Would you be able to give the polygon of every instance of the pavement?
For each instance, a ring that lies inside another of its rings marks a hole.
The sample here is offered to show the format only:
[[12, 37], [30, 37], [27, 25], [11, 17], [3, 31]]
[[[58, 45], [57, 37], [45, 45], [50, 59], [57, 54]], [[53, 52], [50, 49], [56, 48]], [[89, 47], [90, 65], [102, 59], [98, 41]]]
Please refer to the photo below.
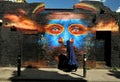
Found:
[[120, 82], [120, 70], [114, 71], [113, 71], [109, 69], [93, 69], [87, 70], [86, 75], [86, 77], [83, 77], [83, 69], [79, 69], [75, 72], [63, 72], [63, 71], [56, 68], [38, 68], [40, 69], [36, 68], [21, 68], [21, 72], [20, 76], [17, 76], [17, 68], [15, 67], [0, 67], [0, 82], [67, 82], [65, 81], [70, 82], [70, 81], [81, 82]]

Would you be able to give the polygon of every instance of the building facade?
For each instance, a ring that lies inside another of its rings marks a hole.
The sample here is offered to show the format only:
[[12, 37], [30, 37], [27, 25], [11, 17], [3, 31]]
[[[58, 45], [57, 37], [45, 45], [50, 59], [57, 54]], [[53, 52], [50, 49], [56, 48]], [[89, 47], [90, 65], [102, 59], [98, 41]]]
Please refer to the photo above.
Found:
[[0, 30], [0, 66], [16, 66], [17, 64], [17, 57], [21, 55], [22, 66], [45, 67], [57, 67], [58, 61], [58, 57], [61, 51], [60, 52], [62, 42], [65, 46], [67, 40], [69, 40], [74, 43], [73, 44], [75, 51], [76, 57], [79, 64], [79, 67], [82, 67], [83, 63], [83, 54], [86, 54], [87, 58], [87, 65], [88, 67], [97, 68], [116, 67], [120, 67], [120, 44], [119, 46], [120, 40], [119, 36], [120, 37], [118, 21], [115, 19], [116, 15], [109, 9], [107, 7], [105, 11], [104, 5], [98, 2], [97, 5], [98, 3], [99, 8], [93, 5], [95, 3], [93, 2], [83, 2], [76, 4], [75, 4], [73, 9], [45, 9], [45, 4], [41, 3], [35, 4], [31, 3], [31, 4], [26, 3], [26, 4], [21, 3], [21, 4], [7, 2], [7, 3], [2, 2], [4, 4], [0, 3], [1, 12], [0, 13], [0, 17], [2, 21], [1, 23]]

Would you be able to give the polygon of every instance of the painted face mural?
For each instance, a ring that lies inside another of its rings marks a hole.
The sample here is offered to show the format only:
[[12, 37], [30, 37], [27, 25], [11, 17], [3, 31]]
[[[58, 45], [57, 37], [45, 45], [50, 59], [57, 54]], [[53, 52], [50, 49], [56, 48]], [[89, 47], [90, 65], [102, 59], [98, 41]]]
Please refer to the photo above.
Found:
[[[58, 16], [56, 16], [56, 18], [55, 17], [50, 19], [49, 24], [45, 27], [46, 31], [46, 32], [45, 36], [47, 41], [48, 41], [49, 46], [54, 47], [60, 46], [62, 42], [65, 46], [66, 45], [66, 41], [69, 40], [73, 43], [73, 47], [74, 45], [75, 47], [80, 49], [82, 47], [83, 43], [83, 41], [89, 33], [88, 32], [88, 27], [87, 27], [88, 25], [84, 20], [80, 18], [80, 15], [79, 18], [77, 18], [78, 16], [72, 13], [65, 12], [63, 13], [59, 13], [59, 18], [60, 16], [61, 18], [56, 19]], [[67, 14], [69, 15], [64, 15]]]

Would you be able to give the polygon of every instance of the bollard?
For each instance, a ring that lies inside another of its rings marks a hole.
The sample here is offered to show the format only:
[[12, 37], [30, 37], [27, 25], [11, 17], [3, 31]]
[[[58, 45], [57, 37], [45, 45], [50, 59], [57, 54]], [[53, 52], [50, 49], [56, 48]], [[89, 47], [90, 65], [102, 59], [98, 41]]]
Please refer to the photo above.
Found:
[[18, 55], [17, 60], [17, 76], [20, 76], [21, 74], [21, 55]]
[[86, 63], [87, 57], [86, 59], [86, 54], [83, 54], [83, 77], [86, 77]]

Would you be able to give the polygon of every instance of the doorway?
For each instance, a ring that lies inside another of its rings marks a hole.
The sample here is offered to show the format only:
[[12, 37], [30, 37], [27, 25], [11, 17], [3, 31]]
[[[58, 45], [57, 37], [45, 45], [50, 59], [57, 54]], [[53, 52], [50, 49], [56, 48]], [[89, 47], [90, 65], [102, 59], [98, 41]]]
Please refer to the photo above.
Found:
[[[107, 67], [108, 65], [110, 68], [111, 64], [111, 31], [96, 31], [96, 40], [103, 40], [104, 42], [104, 57], [101, 57], [105, 59], [103, 59], [105, 62]], [[98, 53], [100, 53], [99, 51]]]

